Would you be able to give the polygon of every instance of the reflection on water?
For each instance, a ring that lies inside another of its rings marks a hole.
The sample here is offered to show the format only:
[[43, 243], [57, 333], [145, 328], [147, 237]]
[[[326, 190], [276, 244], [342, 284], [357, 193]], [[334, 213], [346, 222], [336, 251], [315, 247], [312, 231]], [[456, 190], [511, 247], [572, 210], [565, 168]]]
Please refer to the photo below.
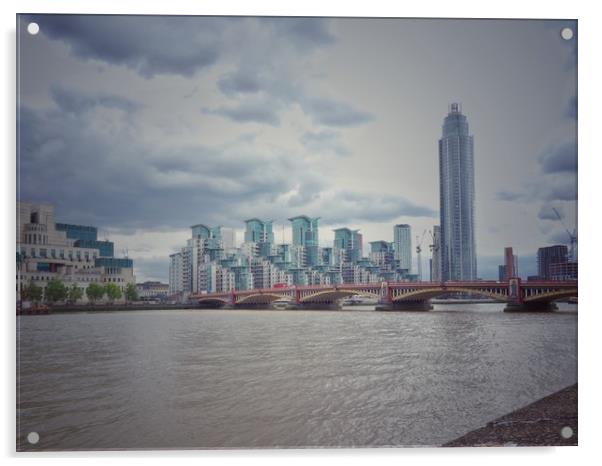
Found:
[[[502, 304], [436, 305], [434, 311], [424, 313], [196, 310], [123, 312], [19, 317], [18, 448], [27, 450], [58, 449], [257, 447], [439, 445], [527, 403], [576, 382], [577, 315], [575, 306], [564, 305], [564, 311], [547, 314], [510, 314], [501, 312]], [[41, 434], [38, 445], [29, 445], [25, 439], [31, 430]]]

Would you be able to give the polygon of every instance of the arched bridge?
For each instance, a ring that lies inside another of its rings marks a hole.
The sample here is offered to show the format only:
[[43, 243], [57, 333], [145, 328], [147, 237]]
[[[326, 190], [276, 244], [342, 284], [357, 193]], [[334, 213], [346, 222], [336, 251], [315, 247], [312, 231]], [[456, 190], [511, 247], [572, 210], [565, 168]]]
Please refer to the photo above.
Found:
[[302, 307], [331, 306], [343, 298], [359, 294], [378, 298], [380, 309], [426, 309], [430, 307], [429, 300], [436, 297], [458, 293], [467, 293], [496, 300], [508, 304], [507, 310], [526, 310], [546, 308], [555, 300], [577, 296], [578, 290], [576, 281], [523, 281], [519, 278], [512, 278], [505, 282], [491, 281], [406, 282], [385, 282], [362, 284], [316, 285], [308, 286], [294, 286], [279, 288], [244, 290], [219, 293], [196, 294], [191, 297], [201, 304], [209, 306], [232, 306], [236, 307], [255, 306], [268, 306], [276, 300], [285, 300], [296, 306]]

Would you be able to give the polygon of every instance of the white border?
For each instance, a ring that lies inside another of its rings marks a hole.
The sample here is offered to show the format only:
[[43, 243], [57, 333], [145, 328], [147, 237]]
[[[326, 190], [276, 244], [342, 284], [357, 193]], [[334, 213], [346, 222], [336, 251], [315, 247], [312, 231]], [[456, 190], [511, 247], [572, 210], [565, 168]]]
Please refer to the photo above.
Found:
[[[593, 462], [596, 456], [600, 421], [600, 364], [598, 358], [600, 347], [597, 342], [602, 331], [602, 305], [595, 300], [596, 281], [602, 262], [600, 255], [598, 220], [600, 216], [600, 152], [596, 134], [600, 132], [602, 102], [600, 96], [601, 24], [593, 1], [563, 1], [531, 2], [511, 0], [496, 3], [461, 0], [402, 3], [398, 2], [348, 0], [344, 1], [306, 0], [302, 2], [268, 1], [215, 1], [149, 0], [139, 3], [120, 0], [86, 1], [5, 0], [0, 5], [3, 34], [2, 89], [5, 106], [0, 127], [4, 141], [2, 217], [8, 227], [1, 229], [4, 263], [2, 281], [4, 302], [3, 313], [5, 382], [2, 386], [2, 399], [6, 405], [4, 421], [1, 425], [2, 451], [12, 461], [19, 456], [26, 465], [41, 456], [51, 463], [61, 464], [67, 461], [94, 463], [105, 461], [161, 464], [175, 457], [179, 460], [255, 464], [304, 464], [309, 461], [332, 464], [356, 464], [368, 461], [397, 465], [402, 461], [469, 465], [486, 463], [494, 465], [523, 460], [566, 466], [570, 462]], [[350, 16], [553, 18], [578, 18], [579, 24], [579, 218], [580, 247], [579, 392], [580, 399], [579, 448], [463, 449], [279, 450], [158, 452], [123, 452], [15, 454], [15, 390], [14, 386], [15, 366], [14, 267], [15, 151], [15, 16], [17, 12], [167, 14]]]

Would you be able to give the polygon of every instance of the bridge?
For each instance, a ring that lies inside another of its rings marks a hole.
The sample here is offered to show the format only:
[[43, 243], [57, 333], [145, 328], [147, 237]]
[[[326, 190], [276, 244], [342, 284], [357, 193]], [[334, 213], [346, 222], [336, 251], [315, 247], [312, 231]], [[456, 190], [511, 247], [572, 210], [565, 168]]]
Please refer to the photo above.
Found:
[[578, 290], [577, 281], [523, 281], [519, 278], [511, 278], [506, 282], [490, 281], [405, 282], [384, 282], [360, 284], [317, 285], [245, 290], [234, 290], [230, 292], [199, 294], [195, 294], [190, 297], [204, 307], [257, 308], [269, 308], [274, 301], [287, 300], [291, 307], [301, 309], [338, 309], [338, 300], [355, 295], [371, 296], [378, 299], [377, 310], [431, 310], [430, 298], [460, 293], [489, 298], [506, 304], [505, 311], [532, 311], [551, 310], [555, 308], [554, 301], [577, 296]]

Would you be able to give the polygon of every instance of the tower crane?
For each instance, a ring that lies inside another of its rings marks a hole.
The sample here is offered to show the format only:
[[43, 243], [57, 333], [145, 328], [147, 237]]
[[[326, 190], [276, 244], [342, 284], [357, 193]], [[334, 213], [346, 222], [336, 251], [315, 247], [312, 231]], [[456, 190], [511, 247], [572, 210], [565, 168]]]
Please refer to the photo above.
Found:
[[[437, 254], [439, 250], [440, 246], [439, 245], [436, 241], [432, 230], [429, 230], [429, 234], [431, 238], [431, 244], [429, 244], [429, 248], [431, 253], [431, 267], [433, 267], [434, 266], [433, 259], [434, 254]], [[431, 275], [431, 282], [432, 280], [432, 273]]]
[[561, 216], [556, 208], [552, 207], [552, 209], [555, 213], [558, 219], [561, 223], [568, 235], [569, 236], [570, 244], [569, 256], [571, 261], [576, 261], [575, 252], [575, 247], [577, 243], [577, 238], [576, 229], [573, 230], [573, 233], [570, 232], [563, 221]]
[[422, 281], [422, 261], [421, 257], [422, 247], [422, 243], [426, 234], [427, 230], [425, 229], [421, 237], [417, 236], [416, 235], [417, 244], [416, 248], [417, 258], [417, 267], [418, 277], [419, 281]]

